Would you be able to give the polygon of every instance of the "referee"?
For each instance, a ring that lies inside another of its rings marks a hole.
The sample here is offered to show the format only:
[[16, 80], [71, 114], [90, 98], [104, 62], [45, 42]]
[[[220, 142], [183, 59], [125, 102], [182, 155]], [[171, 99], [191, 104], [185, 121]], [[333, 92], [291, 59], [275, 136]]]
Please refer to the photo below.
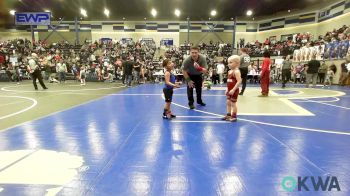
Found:
[[45, 85], [42, 78], [40, 66], [38, 65], [36, 61], [38, 56], [37, 55], [36, 53], [32, 53], [31, 55], [31, 59], [28, 62], [29, 66], [28, 67], [28, 72], [31, 73], [33, 81], [33, 83], [35, 90], [39, 90], [38, 89], [36, 82], [37, 78], [39, 81], [39, 82], [43, 89], [48, 89]]
[[241, 73], [242, 83], [242, 88], [239, 94], [239, 95], [243, 95], [246, 88], [247, 77], [248, 73], [248, 67], [251, 61], [250, 60], [250, 56], [246, 53], [248, 53], [248, 49], [246, 48], [241, 48], [240, 51], [241, 54], [240, 59], [240, 63], [241, 63], [239, 68]]
[[185, 79], [188, 85], [187, 86], [187, 92], [189, 108], [191, 109], [195, 109], [194, 104], [193, 92], [193, 88], [196, 88], [197, 102], [198, 104], [202, 106], [206, 106], [202, 99], [202, 86], [203, 80], [202, 75], [203, 73], [207, 73], [207, 65], [206, 58], [202, 55], [199, 54], [199, 48], [197, 47], [191, 47], [190, 50], [190, 56], [184, 60], [183, 64], [182, 65], [182, 72]]

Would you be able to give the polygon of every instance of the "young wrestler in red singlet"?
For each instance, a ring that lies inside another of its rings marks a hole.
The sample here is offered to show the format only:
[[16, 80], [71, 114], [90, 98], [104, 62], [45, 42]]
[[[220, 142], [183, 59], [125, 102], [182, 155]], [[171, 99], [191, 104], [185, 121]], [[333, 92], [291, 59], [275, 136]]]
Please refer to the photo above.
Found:
[[236, 55], [234, 55], [228, 58], [228, 65], [230, 69], [229, 73], [228, 71], [227, 88], [226, 93], [225, 93], [227, 97], [227, 115], [221, 120], [225, 120], [233, 122], [237, 121], [237, 108], [236, 104], [239, 92], [239, 86], [242, 82], [241, 75], [239, 68], [240, 62], [240, 57]]

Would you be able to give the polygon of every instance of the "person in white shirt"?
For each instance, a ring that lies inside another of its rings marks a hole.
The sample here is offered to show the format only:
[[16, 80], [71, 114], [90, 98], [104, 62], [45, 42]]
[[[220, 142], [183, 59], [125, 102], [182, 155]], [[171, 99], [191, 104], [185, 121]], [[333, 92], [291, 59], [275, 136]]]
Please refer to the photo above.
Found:
[[59, 79], [60, 83], [65, 82], [66, 76], [65, 78], [65, 73], [67, 73], [67, 67], [62, 58], [57, 65], [56, 70], [57, 68], [57, 72], [59, 75]]
[[217, 65], [217, 70], [216, 68], [217, 72], [218, 76], [219, 74], [219, 78], [220, 84], [223, 84], [223, 75], [225, 70], [225, 66], [221, 60]]

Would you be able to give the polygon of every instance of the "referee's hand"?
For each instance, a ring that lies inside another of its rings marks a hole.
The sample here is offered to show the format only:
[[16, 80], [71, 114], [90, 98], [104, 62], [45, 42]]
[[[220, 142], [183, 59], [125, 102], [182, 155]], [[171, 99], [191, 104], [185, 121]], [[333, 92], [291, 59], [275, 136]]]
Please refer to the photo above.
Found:
[[187, 83], [189, 88], [194, 88], [195, 86], [194, 87], [194, 82], [192, 81], [190, 81]]

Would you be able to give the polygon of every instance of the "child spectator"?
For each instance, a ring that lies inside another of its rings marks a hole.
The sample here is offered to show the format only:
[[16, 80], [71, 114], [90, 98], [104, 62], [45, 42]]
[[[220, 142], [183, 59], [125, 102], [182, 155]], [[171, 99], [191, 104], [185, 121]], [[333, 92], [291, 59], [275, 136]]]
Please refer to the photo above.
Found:
[[330, 66], [327, 71], [326, 78], [324, 83], [324, 87], [329, 86], [327, 85], [331, 86], [332, 84], [335, 73], [334, 72], [331, 68]]
[[85, 82], [86, 76], [86, 69], [84, 65], [82, 67], [81, 65], [80, 72], [80, 77], [81, 85], [86, 85], [86, 80]]

